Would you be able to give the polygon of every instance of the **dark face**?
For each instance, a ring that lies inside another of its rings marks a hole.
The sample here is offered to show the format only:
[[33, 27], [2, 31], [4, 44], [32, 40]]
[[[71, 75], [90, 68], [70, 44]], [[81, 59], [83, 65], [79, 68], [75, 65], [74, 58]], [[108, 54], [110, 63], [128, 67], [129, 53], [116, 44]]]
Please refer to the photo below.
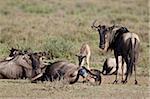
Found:
[[91, 28], [98, 31], [99, 33], [99, 40], [100, 38], [99, 43], [99, 48], [103, 50], [103, 51], [107, 51], [109, 47], [110, 40], [112, 31], [116, 26], [114, 25], [110, 27], [109, 27], [105, 25], [100, 25], [96, 26], [95, 24], [97, 20], [95, 20], [92, 25]]
[[30, 53], [30, 58], [32, 62], [32, 69], [33, 67], [32, 74], [32, 80], [36, 80], [38, 78], [42, 76], [45, 71], [46, 68], [45, 68], [48, 64], [47, 62], [47, 64], [43, 61], [47, 58], [43, 57], [45, 56], [40, 53], [32, 53], [31, 55]]
[[31, 53], [30, 58], [32, 62], [32, 68], [33, 68], [32, 72], [32, 76], [34, 76], [38, 74], [39, 74], [40, 71], [39, 70], [40, 67], [38, 66], [40, 65], [39, 58], [36, 56], [38, 55], [32, 54]]
[[32, 62], [32, 69], [33, 67], [32, 72], [32, 77], [34, 77], [42, 73], [42, 70], [40, 66], [41, 65], [40, 60], [40, 55], [39, 57], [37, 53], [33, 53], [35, 54], [31, 54], [30, 57], [30, 58]]
[[99, 43], [99, 48], [104, 49], [105, 48], [105, 44], [106, 40], [105, 38], [107, 30], [108, 30], [104, 24], [103, 26], [99, 26], [99, 28], [98, 29], [100, 42]]
[[100, 24], [97, 28], [97, 30], [99, 33], [99, 40], [100, 38], [99, 42], [100, 40], [99, 44], [99, 48], [100, 48], [105, 51], [107, 51], [107, 50], [109, 46], [110, 39], [111, 37], [110, 38], [111, 33], [115, 26], [114, 25], [110, 27], [108, 27], [104, 25], [100, 26]]
[[19, 55], [22, 55], [23, 54], [21, 50], [16, 49], [12, 48], [10, 51], [10, 52], [9, 56], [12, 57]]

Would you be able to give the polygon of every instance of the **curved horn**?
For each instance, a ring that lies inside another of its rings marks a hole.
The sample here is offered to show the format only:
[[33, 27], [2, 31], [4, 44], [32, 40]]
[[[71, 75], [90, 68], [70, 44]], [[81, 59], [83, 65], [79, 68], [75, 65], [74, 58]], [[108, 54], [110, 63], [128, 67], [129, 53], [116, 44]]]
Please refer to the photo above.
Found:
[[92, 24], [91, 28], [95, 28], [93, 27], [98, 28], [98, 26], [95, 26], [95, 24], [97, 20], [94, 20], [93, 24]]

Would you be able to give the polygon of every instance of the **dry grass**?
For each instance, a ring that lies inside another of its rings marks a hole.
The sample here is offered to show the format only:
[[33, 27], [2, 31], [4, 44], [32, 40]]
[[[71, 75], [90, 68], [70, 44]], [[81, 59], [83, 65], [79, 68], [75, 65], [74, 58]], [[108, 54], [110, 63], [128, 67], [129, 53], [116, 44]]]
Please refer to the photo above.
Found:
[[1, 92], [0, 94], [0, 98], [5, 98], [18, 99], [33, 99], [37, 98], [48, 99], [89, 99], [100, 99], [98, 98], [105, 99], [119, 99], [125, 99], [123, 98], [130, 99], [148, 99], [149, 93], [150, 95], [148, 88], [148, 81], [147, 83], [148, 77], [140, 76], [138, 77], [139, 81], [139, 85], [134, 85], [133, 82], [134, 81], [132, 77], [132, 79], [130, 79], [129, 83], [125, 85], [119, 84], [115, 85], [111, 84], [113, 80], [112, 76], [110, 77], [105, 77], [104, 75], [102, 84], [99, 86], [94, 86], [88, 83], [83, 83], [85, 84], [79, 83], [77, 83], [73, 85], [69, 85], [62, 82], [57, 82], [49, 83], [51, 82], [40, 83], [40, 82], [36, 84], [32, 83], [31, 83], [27, 80], [0, 80], [0, 88]]

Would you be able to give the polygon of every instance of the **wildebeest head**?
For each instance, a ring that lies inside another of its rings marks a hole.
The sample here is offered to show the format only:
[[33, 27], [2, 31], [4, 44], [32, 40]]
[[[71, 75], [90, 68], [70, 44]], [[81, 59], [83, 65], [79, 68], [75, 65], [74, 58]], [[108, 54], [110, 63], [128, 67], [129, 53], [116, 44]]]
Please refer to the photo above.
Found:
[[45, 71], [45, 67], [49, 64], [45, 64], [44, 59], [45, 61], [45, 58], [42, 54], [38, 53], [30, 53], [29, 55], [32, 62], [32, 69], [33, 67], [32, 74], [32, 81], [33, 81], [42, 76]]
[[115, 27], [115, 25], [114, 25], [110, 27], [105, 25], [101, 25], [95, 26], [96, 20], [93, 22], [93, 25], [91, 27], [96, 29], [99, 33], [99, 37], [100, 41], [99, 44], [99, 48], [100, 48], [105, 51], [107, 51], [107, 50], [109, 46], [110, 34]]
[[21, 50], [13, 48], [11, 48], [10, 51], [9, 57], [14, 57], [15, 56], [24, 54]]

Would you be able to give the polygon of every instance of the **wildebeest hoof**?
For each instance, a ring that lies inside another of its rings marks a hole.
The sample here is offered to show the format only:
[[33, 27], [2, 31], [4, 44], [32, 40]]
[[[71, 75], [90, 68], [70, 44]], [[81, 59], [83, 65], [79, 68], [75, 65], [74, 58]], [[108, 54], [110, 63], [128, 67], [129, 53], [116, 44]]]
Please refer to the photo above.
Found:
[[37, 83], [37, 81], [31, 81], [31, 83]]
[[135, 81], [135, 85], [139, 84], [138, 83], [136, 79]]
[[127, 80], [122, 81], [123, 84], [126, 84], [127, 82]]
[[85, 79], [83, 82], [82, 80], [82, 83], [86, 83]]
[[118, 80], [116, 80], [112, 83], [115, 84], [119, 83], [118, 82]]

